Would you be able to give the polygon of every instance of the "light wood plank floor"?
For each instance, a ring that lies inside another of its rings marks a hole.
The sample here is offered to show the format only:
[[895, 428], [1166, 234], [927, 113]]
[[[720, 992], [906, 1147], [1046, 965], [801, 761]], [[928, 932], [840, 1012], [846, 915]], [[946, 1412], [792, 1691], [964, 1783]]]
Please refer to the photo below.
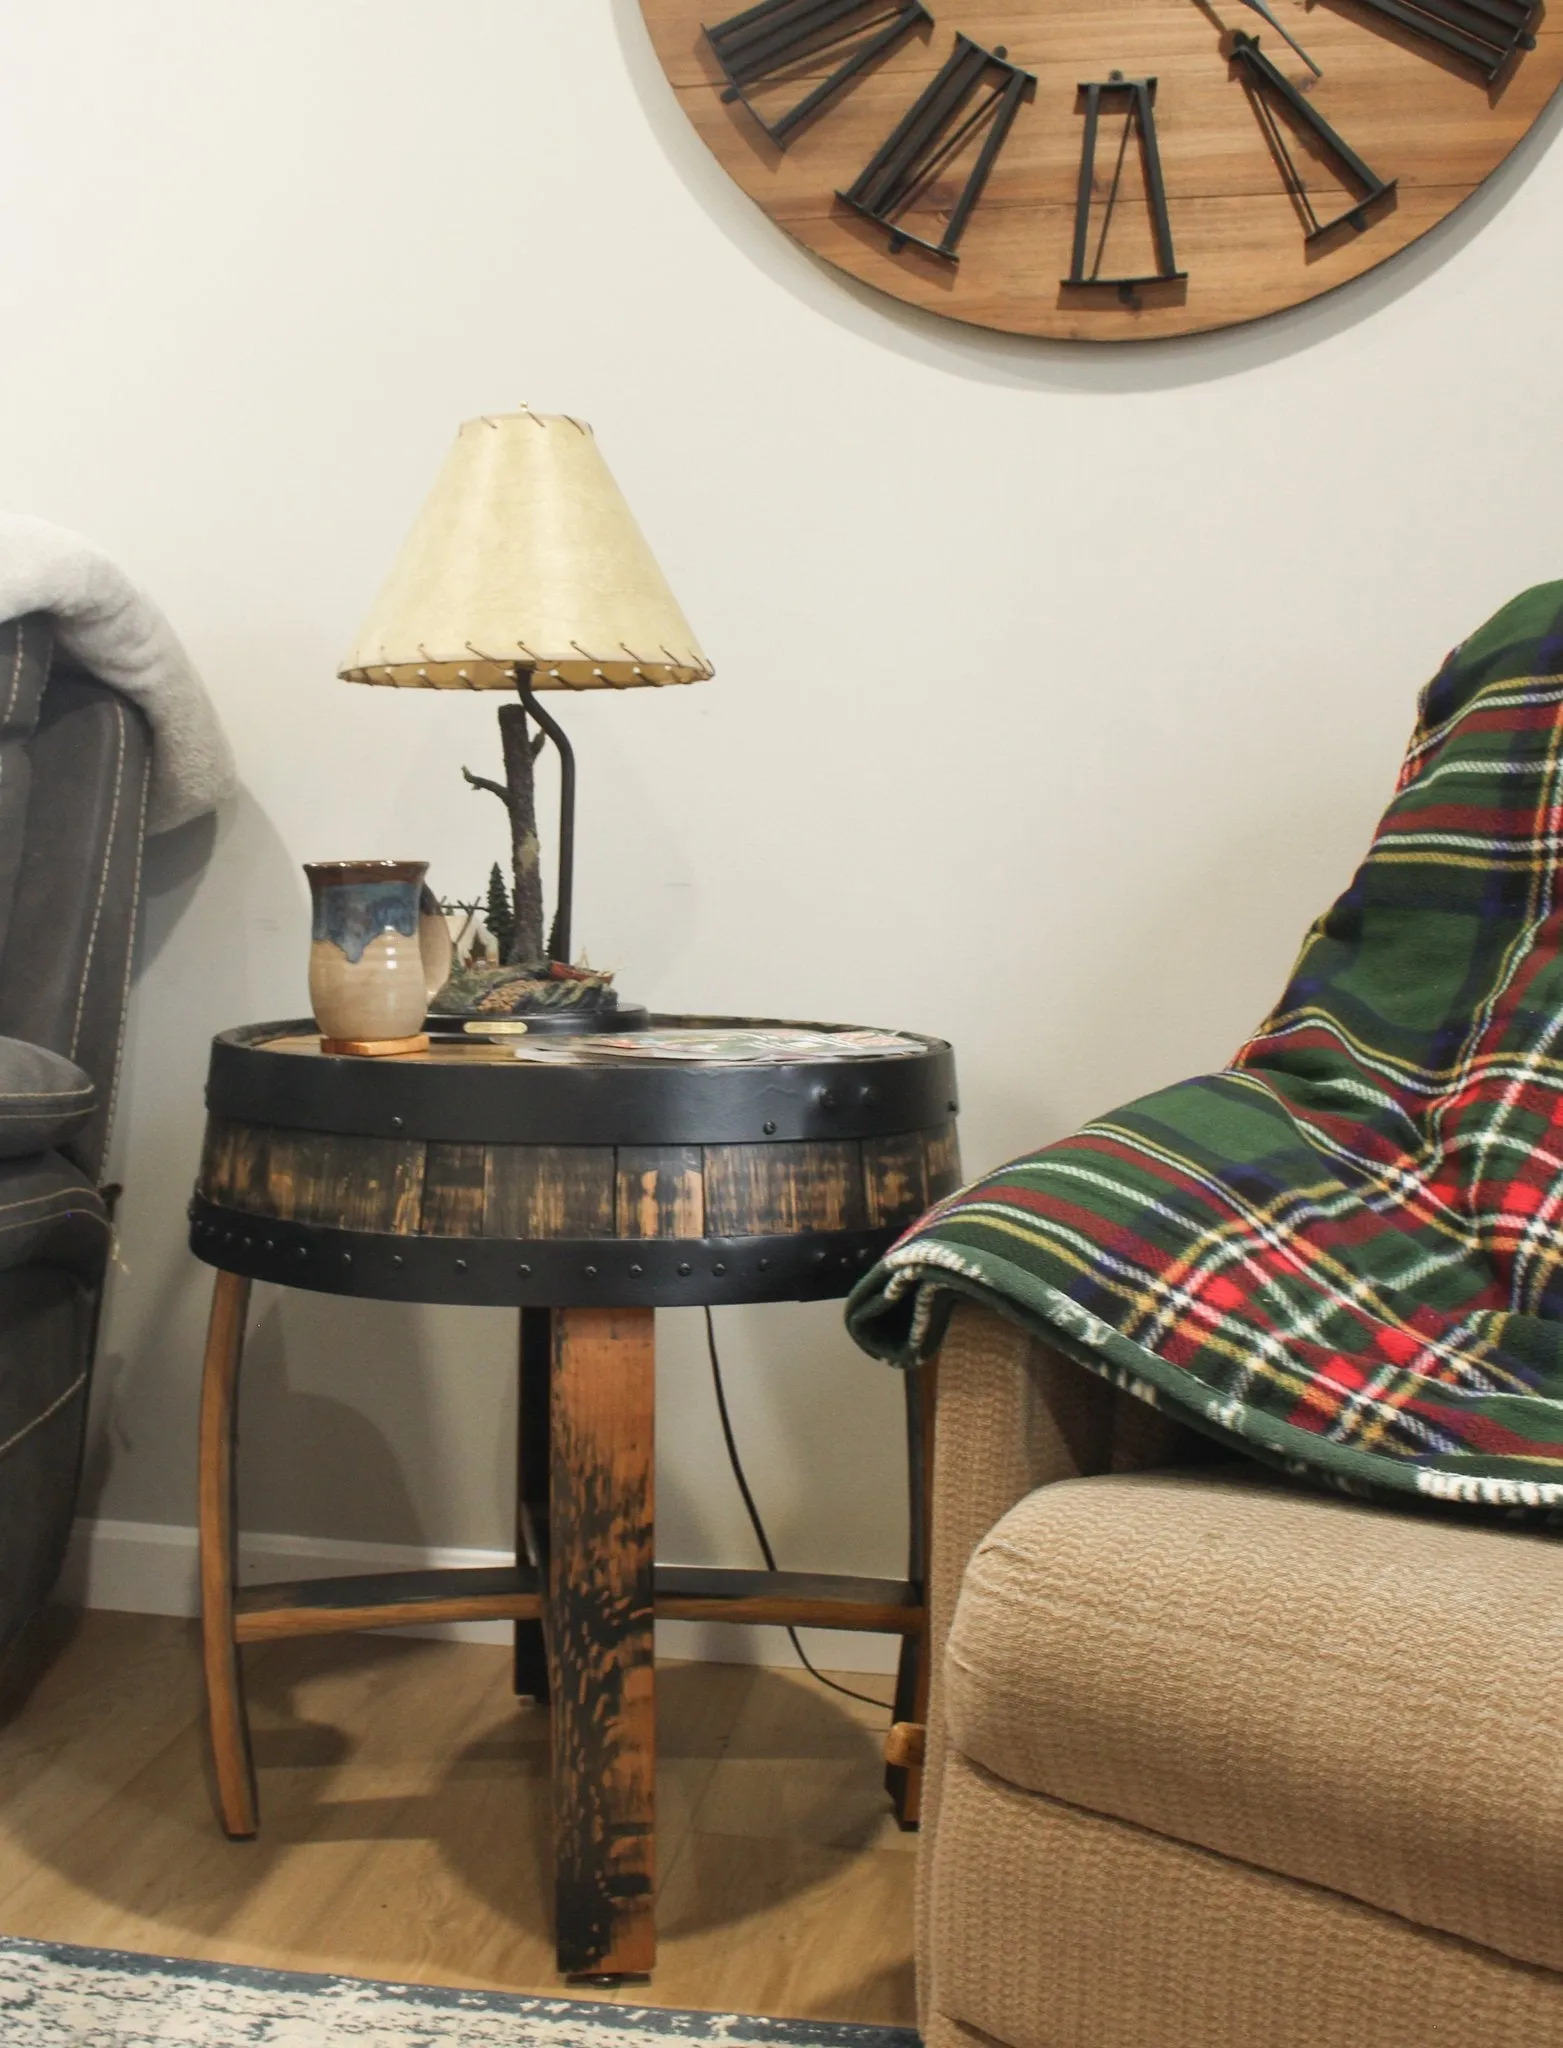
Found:
[[[552, 1960], [546, 1715], [511, 1696], [507, 1650], [373, 1635], [277, 1643], [246, 1651], [263, 1816], [256, 1842], [227, 1843], [212, 1817], [206, 1780], [198, 1643], [192, 1624], [137, 1615], [49, 1615], [36, 1650], [43, 1674], [0, 1709], [0, 1930], [8, 1934], [259, 1965], [519, 1991], [559, 1991]], [[674, 1664], [659, 1667], [659, 1961], [653, 1985], [624, 1994], [641, 2003], [895, 2023], [912, 2022], [911, 1883], [915, 1838], [897, 1831], [881, 1787], [883, 1712], [857, 1706], [799, 1673], [752, 1667]], [[852, 1685], [888, 1696], [889, 1680], [852, 1678]]]

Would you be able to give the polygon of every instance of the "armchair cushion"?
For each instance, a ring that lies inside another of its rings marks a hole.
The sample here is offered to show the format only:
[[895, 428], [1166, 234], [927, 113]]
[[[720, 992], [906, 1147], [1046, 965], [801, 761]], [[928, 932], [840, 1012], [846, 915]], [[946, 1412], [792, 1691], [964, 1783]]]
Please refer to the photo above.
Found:
[[36, 1262], [57, 1266], [92, 1284], [100, 1279], [106, 1262], [111, 1232], [105, 1203], [80, 1169], [57, 1153], [50, 1152], [0, 1163], [0, 1274]]
[[1008, 1513], [977, 1548], [959, 1596], [943, 1675], [951, 1749], [1004, 1784], [1281, 1876], [1304, 1881], [1527, 1963], [1563, 1970], [1563, 1778], [1556, 1707], [1563, 1694], [1563, 1558], [1555, 1537], [1350, 1504], [1248, 1467], [1068, 1480], [1036, 1491]]
[[96, 1108], [96, 1091], [85, 1071], [58, 1053], [14, 1038], [0, 1036], [0, 1160], [47, 1151], [61, 1144], [86, 1125]]

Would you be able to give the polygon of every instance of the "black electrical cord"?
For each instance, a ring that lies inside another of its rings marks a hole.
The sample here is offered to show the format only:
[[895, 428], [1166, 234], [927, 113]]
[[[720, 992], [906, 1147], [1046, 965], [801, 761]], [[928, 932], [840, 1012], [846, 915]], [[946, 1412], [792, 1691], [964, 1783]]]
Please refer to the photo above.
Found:
[[[707, 1341], [719, 1418], [733, 1474], [767, 1568], [773, 1572], [778, 1570], [777, 1562], [744, 1471], [731, 1423], [716, 1343], [711, 1309], [707, 1305], [704, 1310]], [[822, 1684], [854, 1700], [889, 1711], [886, 1703], [844, 1686], [822, 1674], [806, 1655], [795, 1627], [788, 1626], [786, 1631], [796, 1654], [805, 1669]]]

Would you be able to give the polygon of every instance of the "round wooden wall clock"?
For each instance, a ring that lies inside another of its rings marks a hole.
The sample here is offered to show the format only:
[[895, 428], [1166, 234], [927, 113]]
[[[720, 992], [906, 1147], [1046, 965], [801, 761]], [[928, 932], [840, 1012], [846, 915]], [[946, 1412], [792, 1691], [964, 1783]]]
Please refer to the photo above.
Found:
[[1547, 23], [1540, 0], [760, 0], [733, 13], [719, 0], [640, 0], [660, 62], [697, 130], [733, 178], [787, 232], [840, 269], [911, 304], [986, 328], [1073, 340], [1147, 338], [1230, 326], [1302, 302], [1370, 269], [1413, 241], [1465, 200], [1517, 144], [1563, 79], [1563, 28]]

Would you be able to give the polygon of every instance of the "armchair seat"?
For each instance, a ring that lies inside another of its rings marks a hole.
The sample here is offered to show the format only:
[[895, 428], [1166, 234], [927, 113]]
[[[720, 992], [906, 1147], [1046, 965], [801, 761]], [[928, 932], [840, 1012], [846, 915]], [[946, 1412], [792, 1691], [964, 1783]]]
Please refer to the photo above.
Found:
[[1563, 2048], [1563, 1778], [1556, 1703], [1563, 1697], [1563, 1561], [1555, 1536], [1434, 1511], [1388, 1514], [1251, 1466], [1211, 1462], [1211, 1443], [984, 1308], [957, 1304], [939, 1349], [930, 1602], [934, 1665], [919, 1871], [918, 1980], [925, 2048], [1431, 2048]]
[[0, 674], [8, 678], [0, 724], [0, 1657], [4, 1656], [49, 1592], [66, 1551], [81, 1469], [94, 1333], [110, 1238], [107, 1205], [97, 1190], [114, 1098], [137, 909], [149, 765], [148, 729], [132, 703], [53, 654], [50, 619], [35, 613], [0, 624]]
[[1563, 1767], [1559, 1760], [1558, 1703], [1563, 1697], [1563, 1567], [1554, 1538], [1421, 1516], [1391, 1516], [1243, 1467], [1072, 1479], [1034, 1491], [1006, 1514], [974, 1551], [954, 1614], [945, 1673], [949, 1741], [960, 1757], [1002, 1785], [1238, 1862], [1247, 1870], [1301, 1881], [1523, 1962], [1563, 1971]]

